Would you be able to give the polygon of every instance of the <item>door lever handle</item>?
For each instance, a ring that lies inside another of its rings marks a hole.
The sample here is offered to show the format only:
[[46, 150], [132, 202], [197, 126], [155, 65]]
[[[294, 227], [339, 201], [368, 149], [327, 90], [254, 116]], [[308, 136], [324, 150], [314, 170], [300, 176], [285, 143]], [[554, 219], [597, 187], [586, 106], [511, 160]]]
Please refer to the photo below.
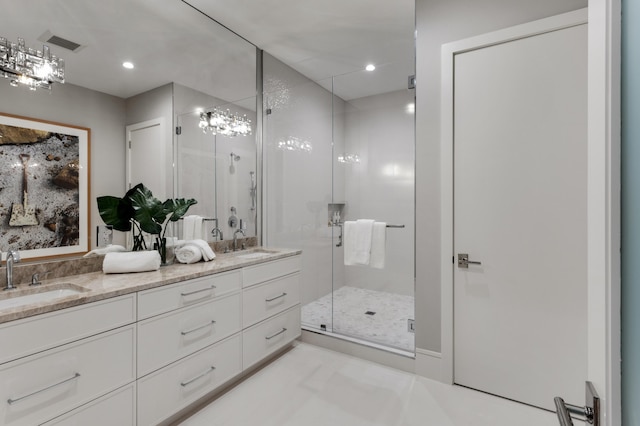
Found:
[[462, 253], [458, 254], [458, 267], [461, 268], [468, 269], [469, 265], [470, 264], [477, 265], [481, 265], [481, 261], [475, 261], [469, 260], [469, 255], [465, 253]]

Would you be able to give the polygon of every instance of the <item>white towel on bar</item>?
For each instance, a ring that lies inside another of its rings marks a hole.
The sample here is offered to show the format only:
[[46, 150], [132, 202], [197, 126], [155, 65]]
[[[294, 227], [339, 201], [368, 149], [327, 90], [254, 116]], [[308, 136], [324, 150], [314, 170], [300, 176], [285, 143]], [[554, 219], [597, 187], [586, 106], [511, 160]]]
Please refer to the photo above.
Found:
[[360, 219], [356, 221], [347, 221], [343, 223], [343, 234], [344, 256], [344, 261], [345, 265], [369, 265], [374, 221], [369, 219]]
[[343, 224], [342, 235], [342, 239], [344, 251], [344, 264], [348, 266], [356, 265], [355, 258], [355, 247], [354, 238], [356, 221], [344, 221]]
[[202, 216], [194, 215], [188, 215], [183, 218], [183, 240], [206, 239], [204, 221]]
[[385, 265], [386, 247], [386, 222], [374, 222], [373, 229], [371, 247], [370, 263], [369, 264], [372, 268], [383, 269]]
[[106, 253], [103, 262], [103, 271], [105, 274], [114, 273], [127, 273], [159, 270], [161, 261], [160, 256], [157, 250], [148, 250], [146, 251], [124, 252], [112, 252]]
[[356, 221], [354, 238], [355, 246], [355, 263], [362, 265], [370, 265], [371, 246], [373, 231], [374, 220], [370, 219], [359, 219]]

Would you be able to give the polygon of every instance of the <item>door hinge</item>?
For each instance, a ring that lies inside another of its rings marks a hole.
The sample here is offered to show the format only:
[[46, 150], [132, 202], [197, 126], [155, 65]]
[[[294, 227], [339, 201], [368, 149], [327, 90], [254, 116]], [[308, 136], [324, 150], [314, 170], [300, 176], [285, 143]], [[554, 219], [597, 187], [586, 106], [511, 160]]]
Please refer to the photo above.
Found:
[[128, 148], [131, 149], [132, 147], [132, 143], [130, 139], [128, 142]]
[[270, 115], [272, 114], [272, 110], [271, 108], [267, 108], [266, 111], [266, 115]]
[[181, 126], [177, 126], [175, 132], [176, 130], [176, 135], [181, 135]]
[[415, 320], [413, 319], [408, 319], [408, 332], [413, 333], [415, 333]]
[[416, 86], [416, 76], [414, 75], [410, 75], [408, 78], [408, 89], [414, 89]]

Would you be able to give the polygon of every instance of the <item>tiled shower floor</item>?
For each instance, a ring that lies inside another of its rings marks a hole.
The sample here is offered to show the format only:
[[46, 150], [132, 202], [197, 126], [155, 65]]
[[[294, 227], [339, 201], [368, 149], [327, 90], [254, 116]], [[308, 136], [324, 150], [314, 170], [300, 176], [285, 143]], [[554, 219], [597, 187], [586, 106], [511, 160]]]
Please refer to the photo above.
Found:
[[352, 287], [344, 286], [330, 294], [322, 297], [302, 307], [302, 325], [316, 329], [321, 329], [322, 324], [329, 331], [404, 350], [414, 352], [414, 334], [408, 331], [408, 319], [414, 319], [414, 297]]

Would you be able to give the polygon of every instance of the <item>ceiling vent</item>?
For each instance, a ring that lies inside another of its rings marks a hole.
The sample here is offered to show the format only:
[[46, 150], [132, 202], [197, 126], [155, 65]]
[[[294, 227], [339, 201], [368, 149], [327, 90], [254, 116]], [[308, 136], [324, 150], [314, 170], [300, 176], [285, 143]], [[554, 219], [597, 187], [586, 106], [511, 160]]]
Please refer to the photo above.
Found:
[[53, 34], [49, 31], [44, 32], [38, 39], [38, 40], [48, 44], [57, 46], [69, 50], [73, 52], [77, 52], [85, 47], [78, 43], [69, 40], [59, 36]]

